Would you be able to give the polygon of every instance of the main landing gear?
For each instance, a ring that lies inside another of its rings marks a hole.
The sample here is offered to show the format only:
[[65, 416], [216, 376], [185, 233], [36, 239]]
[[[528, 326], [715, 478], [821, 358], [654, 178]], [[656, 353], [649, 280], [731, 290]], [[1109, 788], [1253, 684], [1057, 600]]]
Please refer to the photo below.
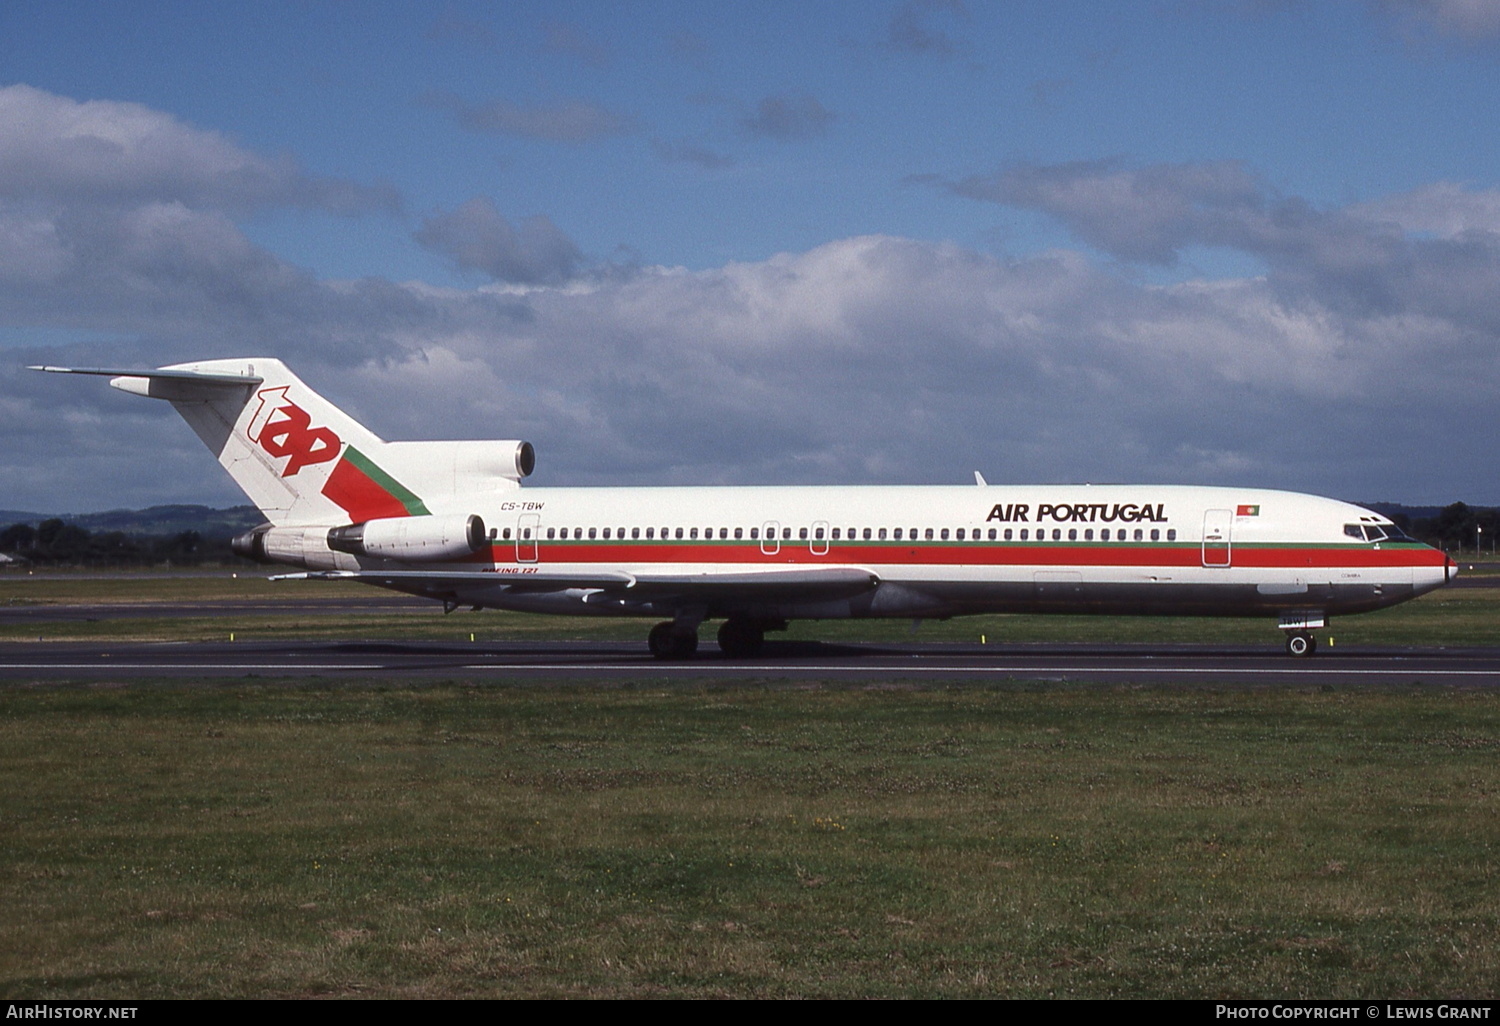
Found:
[[648, 634], [648, 644], [651, 654], [658, 659], [667, 660], [687, 659], [696, 653], [698, 645], [698, 636], [695, 629], [680, 630], [673, 621], [665, 621], [656, 625]]
[[[787, 622], [783, 620], [768, 620], [731, 617], [722, 624], [717, 633], [718, 646], [726, 658], [738, 660], [756, 658], [762, 650], [766, 631], [786, 630]], [[697, 625], [689, 626], [673, 621], [664, 621], [653, 628], [648, 637], [649, 650], [657, 659], [676, 660], [691, 658], [696, 652], [698, 645]]]

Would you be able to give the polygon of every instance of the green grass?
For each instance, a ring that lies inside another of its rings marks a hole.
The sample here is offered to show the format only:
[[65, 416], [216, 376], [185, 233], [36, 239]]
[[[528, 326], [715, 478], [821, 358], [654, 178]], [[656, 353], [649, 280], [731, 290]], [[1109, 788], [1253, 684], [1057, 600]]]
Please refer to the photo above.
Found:
[[1443, 688], [1320, 690], [1012, 685], [960, 688], [637, 684], [632, 686], [264, 685], [247, 682], [0, 689], [0, 775], [5, 853], [0, 878], [0, 993], [7, 998], [237, 996], [843, 996], [1494, 997], [1500, 989], [1500, 695]]
[[[438, 602], [411, 611], [289, 616], [253, 613], [167, 619], [152, 615], [148, 604], [193, 602], [260, 603], [269, 601], [350, 600], [381, 593], [362, 585], [334, 582], [268, 582], [263, 576], [99, 579], [68, 576], [33, 577], [0, 575], [0, 607], [106, 605], [117, 609], [143, 606], [139, 617], [80, 619], [70, 621], [0, 625], [0, 641], [201, 641], [226, 639], [232, 630], [237, 640], [422, 640], [455, 641], [552, 640], [643, 640], [651, 621], [619, 618], [542, 616], [487, 610], [444, 615]], [[1007, 643], [1060, 641], [1249, 644], [1279, 645], [1281, 636], [1270, 619], [1005, 615], [925, 621], [914, 635], [909, 621], [795, 621], [789, 631], [769, 638], [839, 642], [932, 641]], [[1387, 610], [1337, 619], [1321, 637], [1338, 645], [1500, 645], [1500, 588], [1449, 588]], [[712, 625], [702, 635], [711, 648]]]

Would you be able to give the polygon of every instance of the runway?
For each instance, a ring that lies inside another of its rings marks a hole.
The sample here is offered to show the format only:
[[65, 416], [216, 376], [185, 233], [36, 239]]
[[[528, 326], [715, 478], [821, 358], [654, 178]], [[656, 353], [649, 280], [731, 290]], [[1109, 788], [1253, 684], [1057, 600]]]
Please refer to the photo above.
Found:
[[606, 686], [637, 681], [901, 684], [1024, 681], [1202, 685], [1329, 686], [1437, 684], [1486, 687], [1500, 685], [1500, 648], [1358, 648], [1325, 650], [1309, 659], [1291, 659], [1277, 646], [1023, 644], [1009, 645], [767, 643], [765, 654], [754, 660], [727, 660], [708, 642], [694, 659], [667, 663], [650, 658], [642, 644], [621, 642], [327, 643], [215, 642], [211, 643], [0, 643], [0, 682], [10, 685], [67, 682], [123, 682], [170, 679], [361, 682], [374, 678], [439, 678], [499, 686], [550, 681], [593, 682]]

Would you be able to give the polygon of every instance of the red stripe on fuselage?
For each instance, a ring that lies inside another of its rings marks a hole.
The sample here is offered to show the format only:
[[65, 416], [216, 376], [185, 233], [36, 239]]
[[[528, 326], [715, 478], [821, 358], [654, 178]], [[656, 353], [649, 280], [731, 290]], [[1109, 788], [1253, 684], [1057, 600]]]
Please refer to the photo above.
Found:
[[[538, 543], [539, 563], [642, 564], [844, 565], [1019, 566], [1104, 566], [1203, 567], [1202, 552], [1198, 545], [1145, 545], [1092, 546], [1016, 545], [882, 546], [834, 545], [823, 555], [812, 555], [805, 544], [783, 544], [777, 554], [764, 554], [758, 545], [578, 542], [559, 543], [543, 540]], [[1433, 549], [1404, 547], [1378, 550], [1349, 547], [1244, 547], [1232, 549], [1232, 566], [1240, 568], [1367, 568], [1444, 566], [1445, 554]], [[514, 562], [515, 546], [511, 543], [493, 546], [490, 562]]]

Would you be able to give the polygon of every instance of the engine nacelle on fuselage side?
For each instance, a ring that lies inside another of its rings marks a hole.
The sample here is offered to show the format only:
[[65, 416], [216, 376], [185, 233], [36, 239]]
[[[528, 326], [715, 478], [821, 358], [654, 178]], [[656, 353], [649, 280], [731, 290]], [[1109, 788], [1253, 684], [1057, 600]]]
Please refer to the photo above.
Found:
[[232, 543], [235, 553], [258, 562], [284, 564], [317, 569], [354, 569], [361, 565], [354, 556], [416, 563], [445, 562], [464, 559], [481, 550], [488, 542], [485, 525], [480, 515], [453, 515], [382, 518], [337, 527], [262, 527], [236, 537]]

